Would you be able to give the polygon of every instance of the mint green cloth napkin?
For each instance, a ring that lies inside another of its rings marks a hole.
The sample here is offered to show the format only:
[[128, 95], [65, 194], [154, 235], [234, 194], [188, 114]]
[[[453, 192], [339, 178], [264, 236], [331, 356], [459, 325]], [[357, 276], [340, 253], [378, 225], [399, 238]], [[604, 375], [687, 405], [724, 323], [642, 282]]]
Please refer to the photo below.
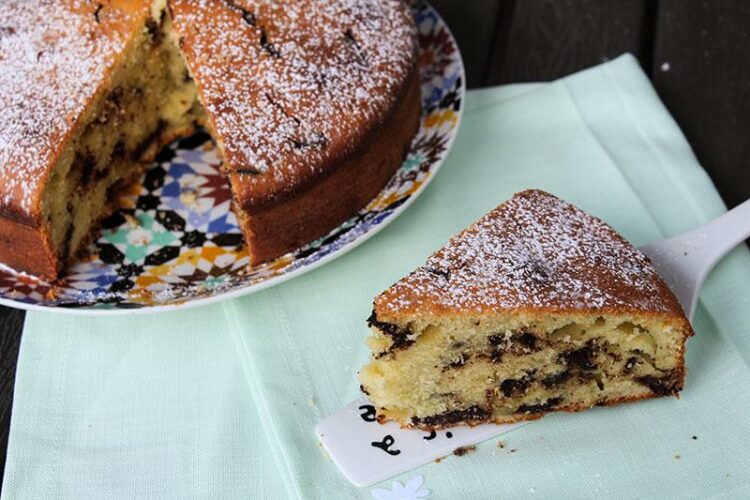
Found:
[[[417, 265], [450, 236], [516, 192], [532, 186], [550, 191], [605, 219], [637, 244], [686, 230], [723, 212], [724, 206], [681, 135], [632, 57], [627, 56], [549, 85], [504, 87], [468, 93], [464, 121], [455, 149], [434, 182], [406, 213], [367, 243], [323, 268], [264, 292], [220, 305], [154, 316], [88, 319], [29, 313], [19, 358], [9, 451], [1, 498], [371, 498], [373, 488], [355, 488], [344, 479], [317, 443], [313, 430], [318, 421], [358, 396], [357, 370], [367, 359], [364, 322], [374, 295]], [[750, 382], [750, 254], [742, 247], [731, 254], [713, 273], [706, 284], [695, 324], [697, 335], [689, 343], [687, 385], [681, 399], [665, 399], [569, 415], [551, 415], [502, 437], [505, 449], [489, 441], [472, 454], [424, 466], [397, 479], [404, 483], [421, 474], [431, 498], [602, 497], [736, 497], [750, 494], [747, 472], [750, 468], [750, 402], [746, 390]], [[390, 480], [376, 487], [390, 489]]]
[[[370, 241], [327, 266], [262, 293], [226, 304], [252, 393], [289, 495], [295, 498], [368, 498], [371, 491], [350, 486], [319, 448], [312, 430], [318, 421], [358, 397], [356, 373], [369, 356], [363, 344], [372, 297], [418, 265], [451, 236], [519, 190], [541, 187], [604, 219], [638, 245], [689, 229], [722, 213], [726, 208], [633, 57], [626, 56], [534, 90], [513, 87], [514, 99], [492, 90], [470, 94], [461, 132], [448, 161], [427, 190], [406, 213]], [[668, 398], [581, 413], [552, 415], [501, 437], [506, 448], [497, 448], [497, 439], [480, 446], [476, 453], [432, 463], [398, 478], [404, 485], [419, 473], [433, 498], [602, 497], [606, 498], [750, 496], [750, 366], [750, 256], [744, 247], [733, 252], [708, 279], [695, 323], [697, 335], [688, 343], [688, 379], [681, 399]], [[379, 488], [390, 488], [387, 480]]]
[[40, 499], [118, 499], [279, 498], [284, 487], [268, 449], [229, 331], [226, 316], [220, 305], [160, 315], [92, 319], [51, 314], [28, 313], [17, 368], [10, 439], [2, 495], [3, 500]]

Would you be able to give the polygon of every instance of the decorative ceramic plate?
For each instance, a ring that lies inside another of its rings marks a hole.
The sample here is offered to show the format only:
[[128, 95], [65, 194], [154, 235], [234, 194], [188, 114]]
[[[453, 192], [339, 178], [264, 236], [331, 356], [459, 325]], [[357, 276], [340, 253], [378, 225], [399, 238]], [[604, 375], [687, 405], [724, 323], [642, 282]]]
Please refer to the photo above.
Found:
[[140, 312], [163, 310], [165, 306], [203, 304], [254, 292], [301, 274], [332, 260], [359, 245], [393, 220], [421, 193], [443, 162], [457, 133], [462, 112], [465, 84], [464, 70], [459, 50], [447, 26], [432, 7], [418, 0], [412, 7], [418, 30], [422, 101], [421, 127], [403, 164], [386, 186], [362, 211], [324, 237], [279, 258], [255, 267], [249, 267], [241, 231], [230, 208], [231, 195], [227, 181], [219, 171], [220, 161], [208, 136], [200, 133], [172, 144], [162, 151], [151, 169], [121, 198], [120, 209], [103, 223], [100, 237], [88, 248], [87, 257], [68, 267], [58, 283], [50, 284], [23, 274], [0, 270], [0, 303], [15, 307], [74, 313], [105, 314], [136, 310]]

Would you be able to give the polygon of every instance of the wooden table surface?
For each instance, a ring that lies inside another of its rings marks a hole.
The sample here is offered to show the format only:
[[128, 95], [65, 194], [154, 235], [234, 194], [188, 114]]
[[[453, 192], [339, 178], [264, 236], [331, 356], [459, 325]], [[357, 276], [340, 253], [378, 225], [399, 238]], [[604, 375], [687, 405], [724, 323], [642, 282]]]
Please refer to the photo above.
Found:
[[[665, 103], [679, 124], [728, 205], [734, 206], [750, 196], [750, 78], [750, 2], [745, 0], [435, 0], [433, 4], [445, 17], [457, 37], [466, 64], [468, 84], [471, 88], [515, 82], [548, 81], [596, 64], [625, 52], [636, 55]], [[13, 394], [14, 375], [24, 317], [24, 312], [0, 306], [0, 472], [4, 469]]]

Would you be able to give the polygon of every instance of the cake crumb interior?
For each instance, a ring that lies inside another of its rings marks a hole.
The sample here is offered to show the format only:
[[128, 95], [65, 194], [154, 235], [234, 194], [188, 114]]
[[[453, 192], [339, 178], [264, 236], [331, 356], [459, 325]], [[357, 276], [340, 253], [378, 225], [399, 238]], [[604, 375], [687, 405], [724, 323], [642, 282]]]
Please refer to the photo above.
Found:
[[118, 67], [114, 69], [109, 92], [100, 96], [82, 121], [87, 124], [61, 155], [47, 182], [42, 201], [42, 212], [53, 247], [57, 252], [61, 264], [71, 260], [90, 237], [92, 228], [115, 207], [113, 202], [118, 190], [142, 174], [161, 146], [177, 136], [191, 132], [202, 115], [195, 86], [181, 58], [168, 16], [163, 8], [154, 10], [153, 18], [149, 19], [143, 32], [134, 37]]
[[375, 321], [368, 341], [374, 360], [359, 373], [363, 388], [379, 405], [382, 419], [409, 422], [414, 426], [431, 428], [463, 422], [512, 421], [553, 410], [571, 410], [652, 395], [676, 394], [682, 381], [681, 354], [684, 348], [684, 331], [664, 318], [647, 319], [620, 314], [591, 317], [579, 315], [528, 316], [521, 315], [475, 318], [423, 318], [396, 324]]

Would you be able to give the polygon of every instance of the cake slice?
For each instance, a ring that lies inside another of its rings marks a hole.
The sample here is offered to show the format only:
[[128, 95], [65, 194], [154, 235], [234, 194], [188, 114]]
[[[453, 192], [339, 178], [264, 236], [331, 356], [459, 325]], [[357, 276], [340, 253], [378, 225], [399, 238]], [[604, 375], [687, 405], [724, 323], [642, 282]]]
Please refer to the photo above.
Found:
[[460, 424], [501, 423], [535, 419], [550, 411], [571, 411], [666, 395], [676, 395], [683, 387], [685, 341], [693, 332], [677, 300], [643, 254], [602, 221], [545, 192], [533, 190], [517, 194], [452, 239], [429, 258], [425, 264], [376, 297], [370, 319], [372, 361], [359, 372], [362, 388], [377, 408], [379, 421], [394, 420], [405, 426], [432, 429]]
[[105, 0], [86, 2], [75, 0], [46, 1], [8, 0], [0, 6], [0, 187], [0, 262], [22, 271], [50, 279], [84, 247], [98, 221], [109, 213], [116, 188], [138, 177], [160, 149], [173, 138], [190, 132], [199, 114], [194, 83], [190, 79], [172, 34], [164, 0]]

